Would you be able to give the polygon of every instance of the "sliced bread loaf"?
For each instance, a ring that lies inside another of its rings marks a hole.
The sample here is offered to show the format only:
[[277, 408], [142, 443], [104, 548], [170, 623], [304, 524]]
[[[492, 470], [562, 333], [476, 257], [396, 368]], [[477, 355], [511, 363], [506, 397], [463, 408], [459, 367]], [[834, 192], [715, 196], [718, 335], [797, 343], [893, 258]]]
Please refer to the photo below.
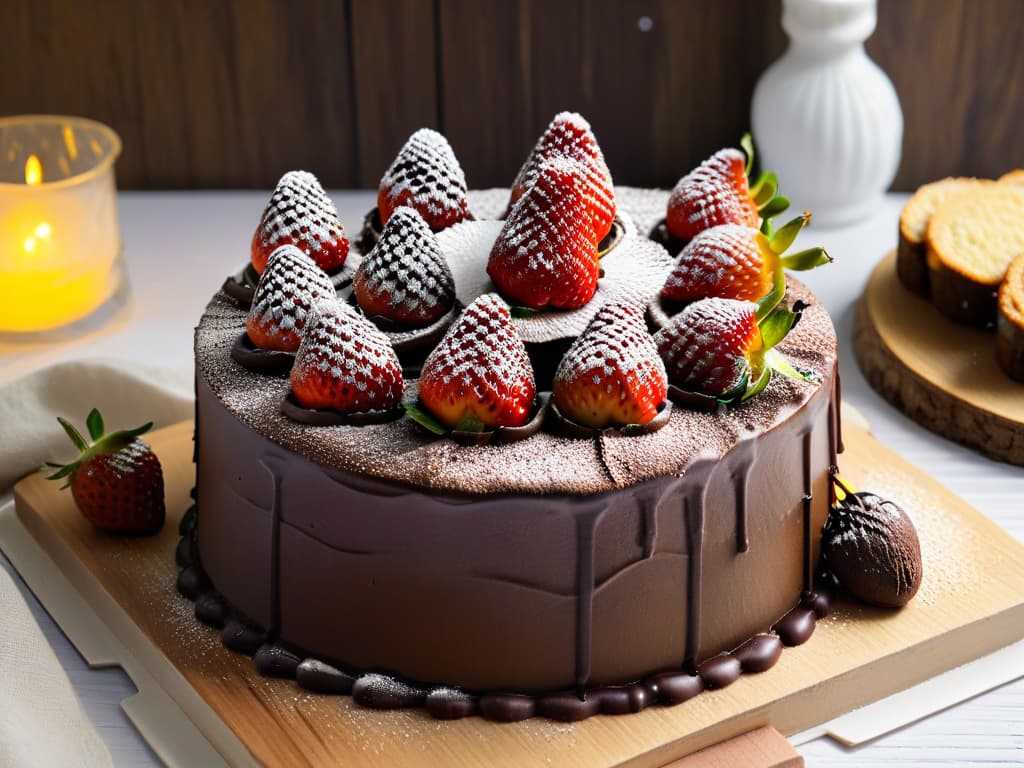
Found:
[[909, 290], [926, 297], [929, 293], [925, 240], [928, 223], [936, 209], [951, 196], [990, 182], [972, 178], [954, 178], [950, 177], [921, 186], [907, 203], [900, 216], [897, 258], [897, 272], [901, 281]]
[[939, 310], [956, 322], [983, 327], [994, 326], [996, 318], [996, 292], [1005, 275], [1010, 262], [1019, 254], [1024, 253], [1024, 189], [1010, 184], [988, 184], [948, 198], [936, 209], [929, 222], [926, 235], [927, 261], [932, 301]]
[[998, 293], [998, 309], [996, 351], [997, 359], [1000, 365], [1011, 378], [1024, 382], [1024, 252], [1011, 262]]
[[1012, 171], [1005, 174], [998, 179], [999, 183], [1010, 184], [1020, 186], [1024, 186], [1024, 169], [1018, 169], [1013, 171]]

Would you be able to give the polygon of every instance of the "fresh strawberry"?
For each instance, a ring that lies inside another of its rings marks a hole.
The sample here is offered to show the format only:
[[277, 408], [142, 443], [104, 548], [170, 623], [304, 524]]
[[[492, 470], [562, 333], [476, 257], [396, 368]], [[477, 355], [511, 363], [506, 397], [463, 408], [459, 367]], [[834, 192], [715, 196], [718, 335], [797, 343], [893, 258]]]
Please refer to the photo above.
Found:
[[270, 254], [279, 247], [286, 244], [294, 245], [309, 256], [324, 272], [334, 272], [343, 265], [347, 257], [349, 244], [333, 204], [314, 175], [304, 171], [291, 171], [282, 176], [265, 209], [253, 238], [251, 260], [257, 273], [262, 273]]
[[381, 179], [378, 192], [378, 210], [381, 224], [386, 225], [394, 211], [401, 206], [410, 206], [420, 214], [432, 230], [437, 232], [470, 217], [465, 176], [449, 143], [443, 135], [431, 129], [421, 128], [411, 135]]
[[542, 163], [535, 182], [514, 206], [500, 232], [490, 255], [487, 271], [500, 293], [512, 303], [537, 310], [548, 308], [569, 309], [581, 307], [591, 299], [596, 291], [599, 274], [597, 251], [598, 242], [590, 216], [582, 215], [590, 203], [582, 167], [577, 161], [556, 156]]
[[322, 301], [317, 304], [307, 321], [306, 328], [290, 374], [292, 393], [300, 405], [313, 409], [329, 409], [344, 413], [356, 413], [393, 410], [400, 404], [404, 386], [400, 362], [388, 340], [380, 330], [345, 303], [337, 301]]
[[783, 255], [797, 232], [809, 221], [810, 215], [806, 213], [783, 226], [770, 238], [754, 227], [732, 224], [719, 225], [698, 233], [684, 248], [660, 293], [662, 299], [685, 304], [701, 298], [717, 297], [758, 302], [778, 287], [784, 290], [783, 269], [807, 270], [828, 262], [830, 258], [822, 248], [814, 248], [789, 255]]
[[536, 396], [533, 370], [524, 345], [512, 321], [507, 305], [496, 294], [483, 294], [470, 305], [424, 362], [419, 383], [419, 397], [426, 409], [444, 425], [450, 428], [471, 431], [502, 426], [519, 427], [529, 420]]
[[400, 207], [390, 217], [382, 232], [380, 240], [360, 264], [354, 279], [354, 293], [359, 305], [367, 316], [380, 316], [399, 324], [414, 327], [427, 326], [439, 319], [451, 308], [455, 300], [454, 279], [433, 233], [422, 218], [412, 207]]
[[688, 241], [704, 230], [723, 224], [736, 224], [757, 228], [762, 219], [768, 220], [788, 207], [789, 201], [778, 194], [778, 180], [774, 173], [762, 173], [752, 186], [748, 179], [753, 160], [753, 145], [747, 134], [741, 142], [746, 154], [735, 148], [722, 149], [678, 181], [669, 198], [666, 221], [669, 233], [680, 240]]
[[520, 170], [513, 184], [509, 204], [509, 210], [537, 179], [542, 163], [554, 157], [568, 157], [580, 163], [585, 169], [584, 177], [590, 186], [590, 195], [593, 199], [591, 212], [598, 241], [602, 240], [609, 232], [616, 213], [616, 206], [612, 178], [602, 152], [588, 122], [579, 113], [563, 112], [555, 116]]
[[162, 527], [165, 517], [164, 484], [160, 462], [147, 444], [137, 437], [152, 428], [152, 421], [137, 428], [104, 434], [103, 420], [98, 410], [92, 409], [86, 421], [91, 443], [86, 441], [78, 431], [65, 419], [58, 417], [59, 422], [80, 453], [76, 460], [66, 465], [46, 463], [58, 471], [46, 479], [68, 478], [63, 488], [70, 486], [73, 498], [82, 514], [96, 527], [113, 532], [144, 534], [154, 533]]
[[757, 394], [767, 386], [773, 370], [800, 380], [810, 380], [809, 375], [796, 371], [773, 347], [787, 334], [799, 316], [779, 306], [762, 318], [759, 314], [759, 306], [751, 302], [716, 297], [698, 300], [686, 307], [655, 335], [654, 341], [666, 367], [669, 381], [680, 389], [717, 398], [725, 402], [744, 400]]
[[284, 245], [271, 253], [255, 291], [253, 300], [246, 322], [246, 333], [256, 348], [295, 352], [299, 347], [308, 315], [318, 300], [335, 298], [336, 291], [328, 276], [307, 256], [294, 245]]
[[563, 415], [582, 425], [594, 428], [647, 423], [654, 419], [666, 397], [667, 385], [665, 368], [647, 328], [643, 313], [639, 308], [621, 301], [604, 305], [585, 330], [573, 343], [562, 359], [554, 378], [553, 401]]

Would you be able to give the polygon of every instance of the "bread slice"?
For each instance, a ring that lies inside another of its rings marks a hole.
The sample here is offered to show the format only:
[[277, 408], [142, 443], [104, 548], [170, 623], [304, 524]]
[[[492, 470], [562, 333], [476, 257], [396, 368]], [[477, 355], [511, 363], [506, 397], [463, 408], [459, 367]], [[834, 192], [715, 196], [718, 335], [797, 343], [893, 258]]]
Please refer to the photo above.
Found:
[[1017, 186], [1024, 186], [1024, 169], [1019, 169], [1007, 173], [1000, 177], [998, 181], [999, 183], [1016, 185]]
[[1024, 252], [1012, 261], [1000, 286], [998, 294], [998, 308], [996, 350], [997, 360], [1005, 372], [1012, 378], [1024, 382]]
[[951, 196], [990, 182], [972, 178], [954, 178], [950, 177], [921, 186], [904, 207], [899, 220], [899, 234], [897, 256], [897, 273], [902, 283], [910, 290], [922, 296], [929, 295], [925, 240], [928, 222], [936, 209]]
[[1006, 273], [1010, 262], [1019, 254], [1024, 252], [1024, 189], [1010, 184], [988, 184], [948, 198], [936, 209], [929, 222], [926, 235], [927, 261], [932, 301], [938, 309], [954, 321], [964, 324], [985, 327], [993, 327], [996, 320], [996, 292]]

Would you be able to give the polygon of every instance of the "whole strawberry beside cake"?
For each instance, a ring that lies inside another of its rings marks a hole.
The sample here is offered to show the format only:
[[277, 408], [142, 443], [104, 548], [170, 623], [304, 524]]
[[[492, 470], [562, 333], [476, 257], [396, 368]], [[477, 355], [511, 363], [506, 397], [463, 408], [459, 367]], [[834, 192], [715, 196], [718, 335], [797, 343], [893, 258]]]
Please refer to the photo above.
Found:
[[[778, 189], [773, 178], [747, 188], [743, 221], [703, 222], [732, 228], [702, 247], [688, 231], [693, 264], [675, 260], [632, 223], [646, 215], [618, 196], [589, 124], [565, 112], [554, 119], [514, 182], [504, 221], [471, 217], [453, 151], [434, 134], [416, 133], [382, 180], [377, 213], [380, 227], [355, 272], [354, 286], [323, 297], [325, 268], [293, 242], [270, 253], [252, 305], [221, 291], [211, 300], [196, 330], [197, 506], [184, 520], [179, 590], [196, 600], [196, 616], [221, 629], [225, 645], [253, 655], [260, 669], [321, 693], [346, 693], [370, 707], [422, 706], [441, 719], [477, 714], [500, 721], [542, 716], [566, 721], [675, 703], [773, 666], [783, 646], [804, 642], [828, 603], [814, 592], [822, 529], [834, 498], [832, 477], [840, 444], [835, 334], [829, 317], [809, 291], [782, 271], [826, 260], [822, 254], [784, 257], [802, 222], [772, 232], [758, 217]], [[254, 344], [288, 347], [290, 368], [240, 364], [231, 354], [244, 334]], [[749, 272], [740, 295], [719, 295], [706, 266], [735, 248], [736, 269]], [[417, 358], [396, 337], [430, 327]], [[599, 242], [619, 221], [623, 229], [616, 245], [604, 253]], [[431, 170], [443, 169], [445, 194], [437, 190]]]

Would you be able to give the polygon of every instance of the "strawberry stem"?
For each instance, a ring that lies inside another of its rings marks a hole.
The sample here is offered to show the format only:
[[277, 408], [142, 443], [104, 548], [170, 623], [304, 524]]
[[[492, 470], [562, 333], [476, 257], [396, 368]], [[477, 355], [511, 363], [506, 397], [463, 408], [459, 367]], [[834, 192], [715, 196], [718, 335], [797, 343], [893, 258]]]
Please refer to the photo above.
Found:
[[802, 228], [810, 221], [811, 214], [806, 211], [804, 213], [796, 217], [785, 224], [772, 235], [769, 241], [769, 247], [776, 254], [781, 255], [790, 247]]
[[798, 318], [798, 314], [778, 305], [774, 310], [767, 315], [759, 324], [764, 349], [769, 350], [778, 344], [789, 332], [795, 324]]
[[815, 247], [781, 257], [781, 262], [783, 267], [799, 271], [804, 271], [809, 270], [833, 261], [833, 260], [822, 247]]
[[773, 286], [770, 292], [758, 301], [755, 313], [755, 319], [759, 324], [767, 318], [776, 308], [783, 299], [786, 292], [786, 282], [784, 272], [780, 264], [775, 270], [773, 280]]
[[56, 418], [68, 436], [79, 451], [84, 452], [88, 450], [89, 446], [87, 442], [73, 425], [61, 416]]
[[449, 431], [447, 427], [435, 418], [424, 409], [419, 407], [416, 403], [402, 402], [402, 407], [404, 408], [411, 419], [428, 431], [439, 436], [443, 436]]
[[797, 370], [778, 350], [770, 349], [765, 352], [764, 360], [767, 366], [773, 370], [787, 377], [798, 381], [816, 384], [820, 383], [812, 373], [807, 373]]
[[89, 412], [86, 420], [86, 424], [91, 440], [95, 441], [100, 439], [104, 433], [104, 424], [103, 419], [98, 409], [94, 408]]
[[745, 166], [745, 174], [749, 177], [753, 169], [754, 157], [754, 147], [751, 134], [748, 132], [741, 137], [740, 144], [741, 147], [745, 153], [747, 158]]
[[769, 366], [765, 366], [756, 380], [750, 385], [742, 396], [741, 401], [745, 401], [761, 393], [767, 386], [771, 378], [773, 369]]

